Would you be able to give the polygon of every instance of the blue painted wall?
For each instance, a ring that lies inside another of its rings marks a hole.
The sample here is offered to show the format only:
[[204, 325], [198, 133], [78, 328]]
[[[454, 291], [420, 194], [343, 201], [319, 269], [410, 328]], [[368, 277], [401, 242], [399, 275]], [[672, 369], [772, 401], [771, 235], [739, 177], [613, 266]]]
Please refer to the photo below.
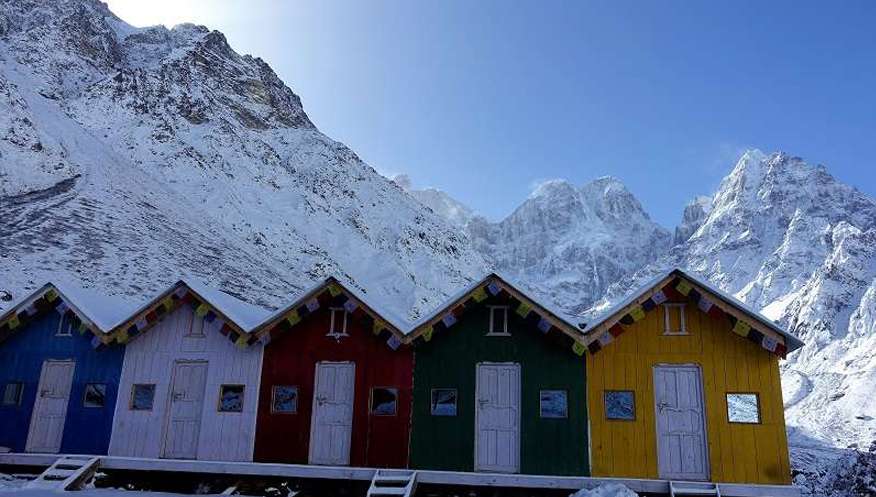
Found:
[[[31, 416], [38, 387], [42, 364], [47, 359], [73, 359], [76, 363], [61, 447], [61, 453], [106, 454], [109, 442], [120, 374], [124, 355], [124, 347], [116, 345], [95, 352], [91, 345], [92, 333], [79, 334], [74, 328], [72, 336], [56, 336], [61, 318], [57, 312], [50, 310], [29, 322], [0, 345], [0, 396], [8, 382], [24, 382], [24, 390], [20, 406], [0, 406], [0, 446], [11, 447], [13, 451], [24, 452]], [[105, 405], [101, 408], [84, 407], [83, 402], [86, 383], [103, 383], [107, 384]], [[65, 322], [72, 318], [64, 317]]]

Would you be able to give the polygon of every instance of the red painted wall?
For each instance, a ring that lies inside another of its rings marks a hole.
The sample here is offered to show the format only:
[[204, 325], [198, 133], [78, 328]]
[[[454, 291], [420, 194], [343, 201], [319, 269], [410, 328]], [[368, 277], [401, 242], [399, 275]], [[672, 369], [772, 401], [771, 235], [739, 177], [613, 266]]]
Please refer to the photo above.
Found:
[[[259, 462], [308, 463], [310, 426], [316, 363], [320, 361], [354, 361], [356, 373], [350, 462], [352, 466], [387, 467], [405, 468], [408, 464], [408, 457], [413, 357], [412, 349], [405, 345], [394, 351], [386, 344], [387, 334], [378, 339], [354, 314], [348, 317], [348, 333], [352, 336], [338, 340], [326, 336], [330, 323], [330, 313], [326, 306], [309, 315], [291, 329], [275, 336], [265, 348], [260, 389], [254, 460]], [[396, 416], [370, 416], [370, 399], [372, 387], [398, 387], [399, 396]], [[272, 385], [297, 385], [299, 392], [297, 414], [271, 412]]]

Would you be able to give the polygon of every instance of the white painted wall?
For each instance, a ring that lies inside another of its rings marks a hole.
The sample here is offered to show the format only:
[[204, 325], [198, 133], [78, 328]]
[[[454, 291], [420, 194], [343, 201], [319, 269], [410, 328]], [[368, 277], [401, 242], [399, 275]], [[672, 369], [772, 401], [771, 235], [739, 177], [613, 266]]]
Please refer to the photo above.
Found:
[[[208, 361], [207, 379], [198, 445], [197, 460], [252, 461], [259, 387], [263, 353], [262, 345], [258, 343], [242, 350], [207, 323], [203, 338], [187, 337], [193, 326], [198, 330], [205, 325], [190, 306], [182, 306], [166, 317], [152, 329], [127, 344], [120, 382], [118, 399], [108, 455], [157, 458], [163, 455], [171, 379], [175, 362], [181, 360]], [[220, 384], [245, 384], [243, 412], [231, 413], [218, 411]], [[132, 384], [151, 383], [156, 385], [153, 411], [135, 411], [130, 409]]]

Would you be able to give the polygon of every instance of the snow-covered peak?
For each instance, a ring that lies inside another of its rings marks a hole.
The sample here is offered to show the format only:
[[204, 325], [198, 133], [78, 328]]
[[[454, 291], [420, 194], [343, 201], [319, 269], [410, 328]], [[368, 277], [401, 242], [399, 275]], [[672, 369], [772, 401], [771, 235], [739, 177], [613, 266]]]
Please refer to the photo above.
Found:
[[465, 227], [476, 215], [473, 210], [461, 202], [456, 200], [444, 191], [434, 188], [415, 189], [409, 176], [404, 174], [393, 176], [392, 181], [414, 198], [440, 216], [452, 223], [452, 224], [461, 228]]
[[575, 186], [563, 179], [551, 179], [538, 182], [533, 189], [529, 196], [529, 199], [548, 199], [568, 197], [574, 196], [576, 192]]
[[682, 221], [675, 229], [673, 240], [673, 246], [681, 244], [687, 241], [690, 237], [703, 223], [711, 211], [713, 201], [712, 197], [700, 195], [691, 200], [685, 207], [682, 216]]

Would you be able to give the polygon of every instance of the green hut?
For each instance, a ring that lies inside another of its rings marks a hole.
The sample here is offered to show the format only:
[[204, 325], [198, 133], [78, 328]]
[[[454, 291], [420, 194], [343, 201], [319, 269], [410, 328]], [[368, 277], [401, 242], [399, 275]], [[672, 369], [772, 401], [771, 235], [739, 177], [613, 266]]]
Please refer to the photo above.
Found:
[[491, 274], [416, 324], [409, 338], [414, 345], [414, 379], [411, 448], [411, 467], [419, 469], [561, 475], [589, 475], [585, 359], [582, 333], [568, 320], [535, 301], [495, 274]]

